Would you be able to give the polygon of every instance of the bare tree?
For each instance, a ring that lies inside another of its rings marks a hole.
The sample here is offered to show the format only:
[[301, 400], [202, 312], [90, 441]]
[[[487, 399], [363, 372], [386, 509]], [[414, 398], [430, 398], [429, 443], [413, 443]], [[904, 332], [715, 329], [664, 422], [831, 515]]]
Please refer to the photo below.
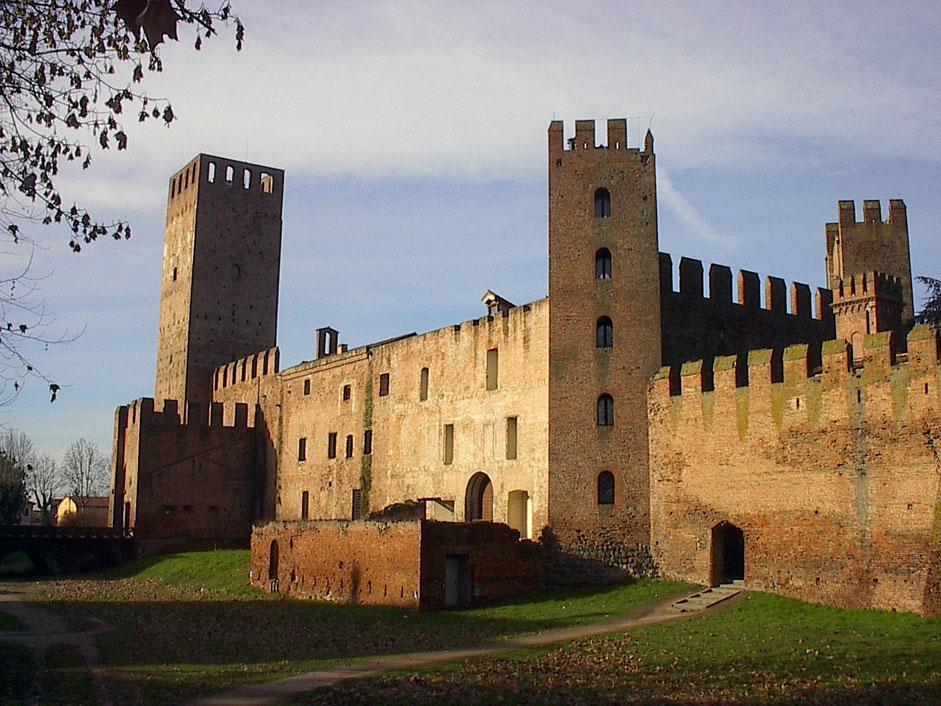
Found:
[[26, 477], [32, 466], [35, 456], [32, 441], [26, 434], [12, 429], [8, 429], [0, 435], [0, 525], [18, 524], [27, 506]]
[[102, 495], [107, 491], [109, 468], [108, 459], [100, 451], [97, 445], [82, 438], [70, 445], [65, 453], [62, 464], [62, 478], [64, 485], [64, 490], [73, 496], [78, 504], [80, 498]]
[[27, 474], [26, 480], [27, 490], [33, 501], [36, 508], [41, 514], [43, 525], [49, 525], [54, 524], [55, 510], [54, 502], [63, 490], [63, 479], [56, 461], [48, 454], [44, 453], [37, 456], [32, 465], [32, 469]]

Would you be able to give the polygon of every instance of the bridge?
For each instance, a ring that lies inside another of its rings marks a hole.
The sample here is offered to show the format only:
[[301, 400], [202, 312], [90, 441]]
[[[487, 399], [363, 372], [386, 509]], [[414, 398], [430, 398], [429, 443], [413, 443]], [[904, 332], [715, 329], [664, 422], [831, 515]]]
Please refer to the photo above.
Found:
[[0, 527], [0, 558], [14, 551], [21, 551], [29, 557], [37, 572], [54, 574], [84, 571], [116, 564], [134, 557], [135, 541], [131, 530], [99, 527], [14, 525]]

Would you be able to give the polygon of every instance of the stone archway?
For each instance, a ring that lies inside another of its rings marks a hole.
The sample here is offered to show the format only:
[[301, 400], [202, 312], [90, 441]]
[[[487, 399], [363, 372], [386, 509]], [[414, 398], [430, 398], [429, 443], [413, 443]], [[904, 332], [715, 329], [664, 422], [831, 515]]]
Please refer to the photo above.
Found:
[[269, 581], [278, 581], [279, 557], [279, 548], [277, 540], [272, 540], [269, 552], [269, 560], [268, 575]]
[[473, 475], [467, 485], [465, 496], [465, 521], [475, 521], [479, 520], [488, 521], [493, 521], [493, 487], [489, 476], [481, 471]]
[[712, 528], [711, 537], [712, 542], [711, 585], [717, 585], [737, 580], [745, 580], [745, 537], [742, 529], [728, 522], [722, 522]]

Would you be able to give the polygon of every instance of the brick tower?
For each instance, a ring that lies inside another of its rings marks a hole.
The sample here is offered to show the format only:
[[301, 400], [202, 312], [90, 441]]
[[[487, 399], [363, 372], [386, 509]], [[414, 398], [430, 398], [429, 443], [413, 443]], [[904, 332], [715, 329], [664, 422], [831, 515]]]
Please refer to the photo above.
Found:
[[156, 399], [210, 401], [212, 394], [212, 371], [226, 362], [275, 346], [276, 337], [282, 221], [283, 170], [200, 154], [170, 179], [166, 221], [156, 379]]
[[911, 267], [906, 207], [902, 199], [889, 200], [889, 219], [882, 221], [880, 200], [865, 200], [863, 206], [863, 218], [861, 222], [856, 220], [855, 203], [851, 200], [839, 201], [838, 223], [826, 223], [826, 259], [828, 286], [835, 291], [839, 289], [842, 282], [862, 273], [879, 272], [900, 280], [902, 305], [900, 326], [905, 330], [911, 327], [914, 317]]
[[548, 130], [550, 350], [549, 409], [549, 522], [566, 550], [622, 564], [631, 564], [636, 546], [649, 544], [649, 499], [646, 397], [648, 379], [661, 365], [660, 308], [655, 163], [652, 134], [647, 133], [643, 149], [628, 148], [626, 120], [607, 121], [607, 146], [596, 145], [594, 121], [576, 121], [575, 138], [564, 141], [562, 121], [552, 121]]

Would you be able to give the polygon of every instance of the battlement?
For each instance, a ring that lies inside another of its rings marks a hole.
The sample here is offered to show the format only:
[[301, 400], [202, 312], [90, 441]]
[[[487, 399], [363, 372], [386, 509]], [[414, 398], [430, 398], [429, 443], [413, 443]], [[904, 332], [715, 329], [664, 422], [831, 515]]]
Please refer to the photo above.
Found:
[[837, 223], [827, 223], [827, 230], [837, 229], [841, 226], [845, 227], [863, 223], [875, 223], [884, 224], [907, 225], [907, 213], [905, 204], [902, 199], [889, 199], [889, 217], [886, 221], [882, 221], [881, 204], [880, 200], [863, 200], [863, 215], [862, 220], [857, 220], [854, 200], [840, 200], [838, 204], [839, 214]]
[[874, 297], [893, 300], [901, 304], [903, 300], [903, 284], [900, 278], [874, 271], [870, 271], [839, 279], [833, 290], [833, 298], [835, 303], [856, 299]]
[[279, 169], [201, 153], [170, 178], [168, 190], [168, 201], [172, 202], [184, 195], [188, 195], [198, 184], [203, 188], [228, 188], [227, 196], [245, 195], [261, 198], [274, 196], [280, 205], [285, 171]]
[[275, 375], [279, 372], [280, 356], [278, 346], [241, 358], [218, 367], [213, 373], [212, 390], [217, 391], [241, 383], [253, 381], [258, 378]]
[[[227, 409], [233, 409], [233, 406], [215, 402], [209, 403], [188, 400], [182, 410], [178, 400], [163, 400], [162, 407], [157, 407], [153, 398], [144, 397], [136, 400], [130, 404], [118, 408], [117, 415], [120, 431], [125, 432], [132, 429], [142, 430], [162, 430], [185, 427], [192, 429], [219, 428], [247, 430], [254, 427], [255, 423], [254, 417], [248, 414], [248, 403], [234, 403], [234, 413], [226, 416]], [[234, 423], [228, 424], [224, 423], [225, 418], [231, 418]]]
[[886, 380], [896, 371], [907, 369], [909, 373], [922, 373], [934, 380], [938, 371], [940, 339], [938, 333], [929, 327], [914, 327], [907, 337], [908, 353], [899, 353], [897, 334], [887, 331], [867, 336], [864, 341], [865, 363], [854, 362], [852, 346], [843, 340], [826, 341], [822, 344], [799, 344], [780, 349], [753, 350], [743, 355], [724, 356], [663, 367], [653, 376], [650, 386], [650, 399], [663, 402], [672, 397], [697, 396], [705, 392], [723, 393], [738, 388], [749, 388], [754, 392], [766, 391], [771, 385], [781, 383], [789, 396], [807, 394], [809, 385], [822, 383], [831, 388], [850, 381], [855, 384]]
[[642, 151], [639, 147], [630, 148], [628, 142], [628, 126], [626, 118], [606, 120], [607, 136], [607, 145], [597, 144], [596, 139], [596, 120], [576, 120], [574, 135], [565, 139], [565, 121], [557, 120], [551, 121], [548, 132], [550, 156], [559, 153], [574, 153], [601, 150], [630, 153], [638, 157], [643, 155], [648, 157], [653, 154], [654, 140], [649, 129], [646, 134]]
[[673, 290], [673, 263], [670, 254], [659, 252], [661, 295], [677, 294], [698, 299], [707, 299], [720, 306], [738, 306], [748, 309], [761, 309], [777, 314], [826, 321], [830, 318], [831, 290], [816, 287], [812, 302], [811, 288], [806, 284], [792, 281], [789, 297], [787, 283], [783, 279], [771, 276], [765, 277], [764, 300], [762, 304], [760, 276], [755, 272], [740, 270], [736, 279], [737, 300], [733, 301], [733, 275], [730, 267], [711, 263], [708, 274], [709, 290], [708, 298], [704, 292], [704, 266], [700, 260], [682, 257], [679, 264], [679, 290]]

